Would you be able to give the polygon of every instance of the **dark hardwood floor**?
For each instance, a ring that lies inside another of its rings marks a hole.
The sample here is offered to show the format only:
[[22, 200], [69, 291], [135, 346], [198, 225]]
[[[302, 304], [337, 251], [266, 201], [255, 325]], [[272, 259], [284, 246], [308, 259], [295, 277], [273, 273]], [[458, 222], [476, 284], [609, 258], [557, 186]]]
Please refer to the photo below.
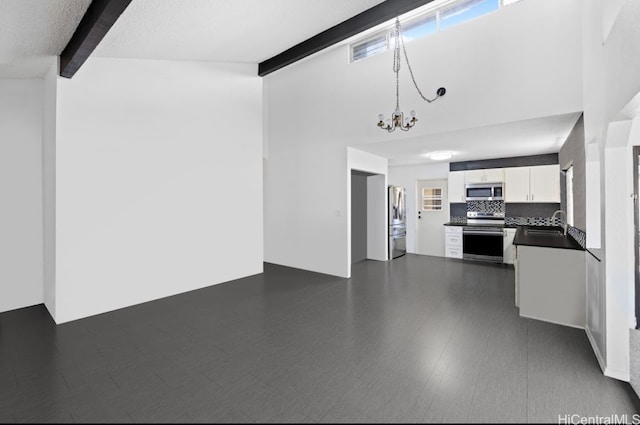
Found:
[[345, 279], [268, 264], [262, 274], [56, 326], [42, 305], [0, 314], [0, 422], [559, 422], [564, 415], [611, 417], [636, 414], [638, 399], [627, 384], [602, 375], [583, 330], [520, 318], [514, 303], [514, 269], [504, 266], [425, 256], [409, 255], [390, 262], [364, 261], [353, 265], [353, 278]]

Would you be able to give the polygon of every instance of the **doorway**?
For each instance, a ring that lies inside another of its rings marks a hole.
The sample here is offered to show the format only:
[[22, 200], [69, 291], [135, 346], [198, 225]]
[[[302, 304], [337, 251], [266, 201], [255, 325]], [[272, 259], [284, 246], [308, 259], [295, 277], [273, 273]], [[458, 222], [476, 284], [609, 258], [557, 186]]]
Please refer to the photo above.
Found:
[[367, 259], [367, 177], [372, 174], [361, 172], [356, 170], [352, 170], [351, 175], [351, 260], [352, 264]]
[[350, 210], [350, 256], [351, 260], [349, 264], [353, 264], [367, 259], [383, 261], [387, 260], [386, 185], [386, 175], [378, 174], [359, 170], [351, 169]]
[[416, 186], [417, 208], [418, 206], [416, 229], [416, 254], [445, 257], [444, 240], [444, 224], [450, 221], [450, 216], [447, 188], [449, 182], [445, 179], [435, 179], [433, 180], [418, 180]]

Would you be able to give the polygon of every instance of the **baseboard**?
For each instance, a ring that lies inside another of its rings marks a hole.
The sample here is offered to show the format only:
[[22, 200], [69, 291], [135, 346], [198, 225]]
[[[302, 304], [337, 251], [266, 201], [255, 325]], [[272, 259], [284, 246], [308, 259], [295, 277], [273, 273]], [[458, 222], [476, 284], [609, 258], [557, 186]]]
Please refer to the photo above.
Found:
[[606, 363], [602, 357], [602, 356], [596, 343], [588, 326], [585, 326], [585, 332], [593, 350], [598, 362], [601, 369], [604, 374], [605, 373], [606, 367]]
[[611, 369], [612, 368], [606, 368], [604, 372], [604, 375], [609, 377], [612, 378], [623, 381], [628, 382], [630, 381], [630, 376], [629, 372], [620, 371]]
[[586, 328], [583, 326], [581, 326], [564, 323], [559, 322], [541, 318], [536, 317], [532, 316], [524, 315], [520, 312], [520, 317], [536, 320], [554, 324], [573, 328], [578, 329], [584, 330]]

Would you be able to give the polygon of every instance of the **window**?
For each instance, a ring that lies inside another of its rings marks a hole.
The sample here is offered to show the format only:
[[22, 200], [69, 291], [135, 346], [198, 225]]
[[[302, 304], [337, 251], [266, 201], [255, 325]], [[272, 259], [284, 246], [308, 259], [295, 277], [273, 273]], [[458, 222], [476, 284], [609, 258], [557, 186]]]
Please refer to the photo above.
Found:
[[440, 29], [445, 29], [463, 22], [465, 22], [493, 11], [497, 10], [499, 6], [499, 0], [467, 0], [458, 2], [452, 6], [442, 10], [440, 13]]
[[[502, 7], [521, 1], [522, 0], [452, 0], [440, 2], [437, 6], [429, 5], [418, 14], [414, 13], [412, 17], [407, 19], [402, 19], [402, 28], [404, 41], [407, 42], [427, 36], [440, 30], [445, 29], [497, 10]], [[388, 27], [363, 40], [359, 40], [350, 45], [350, 59], [352, 63], [382, 52], [393, 49], [394, 45], [393, 35], [394, 26], [392, 22]]]
[[443, 192], [442, 188], [432, 188], [426, 187], [422, 189], [422, 211], [442, 211], [442, 196]]
[[362, 59], [382, 52], [387, 50], [387, 34], [380, 34], [382, 35], [377, 35], [356, 45], [352, 46], [352, 54], [351, 61], [354, 62]]
[[[437, 17], [435, 13], [426, 16], [422, 16], [402, 26], [403, 40], [407, 42], [424, 37], [425, 36], [437, 32]], [[394, 41], [393, 32], [390, 33], [390, 46], [393, 46]]]
[[566, 204], [566, 219], [567, 225], [573, 226], [574, 222], [573, 218], [574, 214], [573, 189], [573, 166], [571, 166], [565, 170], [565, 182]]

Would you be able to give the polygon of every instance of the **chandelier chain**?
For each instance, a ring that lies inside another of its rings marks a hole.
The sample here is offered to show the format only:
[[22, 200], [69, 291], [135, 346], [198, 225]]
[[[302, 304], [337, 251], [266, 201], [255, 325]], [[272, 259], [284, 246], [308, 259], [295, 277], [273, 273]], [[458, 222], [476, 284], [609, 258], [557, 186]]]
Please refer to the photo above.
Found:
[[[396, 17], [396, 49], [398, 50], [397, 55], [399, 56], [398, 40], [401, 45], [402, 49], [405, 59], [413, 84], [421, 98], [429, 103], [433, 102], [439, 97], [438, 94], [435, 98], [431, 99], [424, 96], [424, 95], [418, 86], [407, 55], [406, 49], [398, 17]], [[395, 68], [396, 53], [394, 53], [394, 70]], [[398, 71], [400, 67], [398, 64]]]
[[377, 126], [381, 129], [392, 133], [397, 128], [403, 131], [407, 131], [413, 127], [417, 121], [415, 111], [410, 111], [410, 116], [405, 118], [404, 114], [400, 109], [399, 101], [400, 93], [399, 73], [402, 61], [401, 54], [404, 53], [407, 66], [409, 70], [412, 81], [418, 93], [422, 99], [430, 103], [446, 93], [446, 89], [442, 87], [437, 90], [435, 98], [429, 99], [425, 97], [419, 88], [416, 81], [407, 55], [400, 22], [399, 18], [396, 16], [395, 27], [393, 34], [394, 40], [393, 63], [393, 72], [395, 73], [396, 85], [396, 107], [392, 114], [385, 124], [385, 119], [383, 114], [379, 114]]
[[401, 65], [400, 48], [399, 40], [402, 35], [399, 21], [397, 18], [396, 21], [394, 35], [394, 49], [393, 66], [393, 70], [396, 76], [396, 108], [399, 108], [399, 73]]

